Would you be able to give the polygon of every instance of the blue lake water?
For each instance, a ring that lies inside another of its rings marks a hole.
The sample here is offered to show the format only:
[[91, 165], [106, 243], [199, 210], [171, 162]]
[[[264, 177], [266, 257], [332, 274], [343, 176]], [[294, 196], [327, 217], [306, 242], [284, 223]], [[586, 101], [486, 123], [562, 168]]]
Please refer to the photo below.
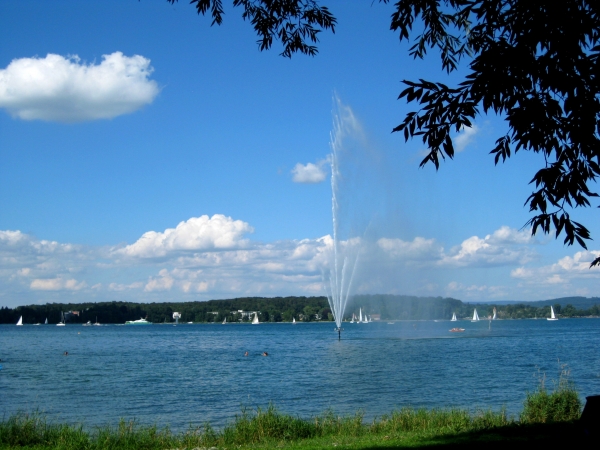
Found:
[[[169, 425], [176, 431], [208, 422], [221, 427], [240, 412], [242, 406], [253, 408], [274, 403], [280, 411], [304, 417], [314, 416], [330, 408], [340, 414], [352, 414], [361, 408], [368, 419], [404, 406], [425, 407], [506, 408], [510, 414], [519, 414], [526, 391], [536, 389], [541, 374], [546, 373], [548, 387], [559, 377], [560, 365], [566, 364], [581, 396], [600, 394], [600, 319], [571, 319], [552, 322], [544, 320], [511, 320], [479, 323], [461, 322], [406, 321], [393, 323], [347, 324], [339, 342], [332, 323], [266, 324], [214, 324], [84, 327], [79, 325], [55, 326], [0, 326], [0, 414], [5, 417], [18, 411], [42, 411], [52, 420], [92, 426], [117, 423], [120, 418], [134, 419], [143, 424]], [[465, 333], [450, 333], [449, 329], [456, 325], [466, 328]], [[265, 350], [269, 357], [259, 356]]]

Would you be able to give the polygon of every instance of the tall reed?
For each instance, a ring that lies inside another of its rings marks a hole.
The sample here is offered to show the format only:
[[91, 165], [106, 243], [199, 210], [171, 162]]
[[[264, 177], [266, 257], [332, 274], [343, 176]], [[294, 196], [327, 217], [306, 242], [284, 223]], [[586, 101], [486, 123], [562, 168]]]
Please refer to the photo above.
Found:
[[573, 421], [578, 419], [581, 414], [581, 402], [578, 394], [570, 378], [570, 372], [565, 365], [561, 365], [559, 379], [551, 393], [546, 390], [545, 373], [540, 378], [538, 388], [533, 392], [527, 392], [524, 407], [520, 417], [521, 423], [543, 423]]

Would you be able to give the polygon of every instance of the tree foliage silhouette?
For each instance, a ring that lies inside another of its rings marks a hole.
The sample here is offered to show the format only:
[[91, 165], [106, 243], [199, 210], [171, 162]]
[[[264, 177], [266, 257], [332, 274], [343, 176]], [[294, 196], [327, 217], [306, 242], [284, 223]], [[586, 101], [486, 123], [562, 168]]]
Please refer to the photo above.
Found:
[[[442, 70], [448, 73], [455, 72], [463, 61], [469, 68], [463, 81], [452, 87], [439, 82], [403, 80], [406, 87], [398, 97], [419, 105], [419, 109], [409, 113], [393, 131], [403, 133], [406, 140], [419, 136], [430, 150], [420, 166], [433, 163], [437, 170], [442, 159], [455, 157], [451, 133], [471, 126], [478, 116], [492, 112], [505, 118], [509, 132], [498, 138], [491, 152], [497, 165], [522, 150], [543, 154], [544, 164], [531, 179], [534, 190], [525, 202], [533, 214], [528, 222], [534, 235], [538, 230], [558, 236], [564, 233], [564, 243], [570, 245], [576, 242], [586, 249], [590, 234], [585, 226], [571, 219], [568, 209], [591, 206], [590, 198], [599, 196], [589, 188], [600, 174], [600, 2], [596, 0], [565, 0], [554, 2], [543, 0], [399, 0], [394, 5], [390, 28], [399, 33], [400, 41], [415, 39], [409, 53], [415, 58], [424, 58], [431, 49], [440, 53]], [[260, 50], [270, 49], [274, 39], [280, 40], [284, 48], [282, 55], [288, 57], [297, 52], [312, 55], [317, 54], [318, 33], [324, 30], [335, 31], [336, 19], [328, 9], [315, 0], [233, 0], [233, 5], [243, 9], [242, 17], [250, 21], [259, 37]], [[222, 23], [223, 9], [221, 0], [191, 0], [200, 15], [210, 11], [214, 24]], [[600, 256], [591, 265], [600, 265]]]

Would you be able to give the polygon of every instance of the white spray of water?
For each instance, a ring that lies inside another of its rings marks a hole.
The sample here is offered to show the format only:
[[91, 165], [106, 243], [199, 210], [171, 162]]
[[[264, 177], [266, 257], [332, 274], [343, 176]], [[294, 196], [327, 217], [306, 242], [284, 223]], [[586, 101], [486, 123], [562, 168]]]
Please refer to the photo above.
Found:
[[334, 116], [334, 124], [332, 132], [330, 145], [332, 150], [330, 158], [331, 166], [332, 208], [333, 236], [333, 245], [328, 276], [329, 280], [325, 282], [328, 301], [338, 328], [340, 330], [345, 309], [349, 299], [353, 280], [358, 262], [358, 253], [352, 250], [349, 240], [341, 246], [339, 232], [338, 181], [340, 177], [339, 160], [339, 152], [343, 150], [343, 140], [347, 130], [356, 128], [356, 121], [349, 108], [344, 108], [336, 97], [337, 112]]

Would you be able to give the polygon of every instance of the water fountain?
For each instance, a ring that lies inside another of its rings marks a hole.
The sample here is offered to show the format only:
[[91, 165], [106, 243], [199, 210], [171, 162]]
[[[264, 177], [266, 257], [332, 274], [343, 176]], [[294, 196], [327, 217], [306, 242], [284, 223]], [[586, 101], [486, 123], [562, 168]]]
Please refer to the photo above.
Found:
[[324, 274], [324, 282], [330, 308], [333, 314], [336, 325], [335, 329], [338, 333], [338, 339], [341, 339], [342, 323], [344, 312], [348, 302], [358, 261], [358, 252], [353, 250], [349, 240], [340, 243], [339, 223], [338, 182], [340, 177], [339, 154], [343, 149], [343, 139], [356, 123], [349, 108], [344, 108], [336, 96], [335, 101], [337, 110], [334, 116], [334, 121], [330, 144], [331, 148], [330, 162], [331, 166], [332, 212], [333, 237], [328, 276]]

